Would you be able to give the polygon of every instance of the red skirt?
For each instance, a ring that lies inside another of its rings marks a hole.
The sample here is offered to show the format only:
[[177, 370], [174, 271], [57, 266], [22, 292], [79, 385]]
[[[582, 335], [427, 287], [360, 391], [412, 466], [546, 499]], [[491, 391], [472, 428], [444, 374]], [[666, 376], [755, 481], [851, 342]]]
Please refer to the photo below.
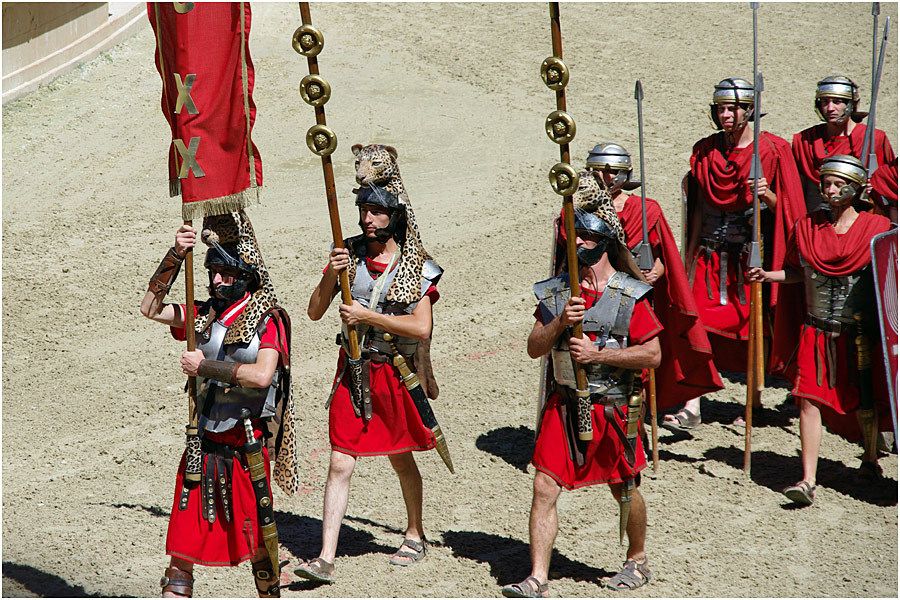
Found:
[[[435, 440], [432, 431], [424, 426], [408, 391], [400, 379], [393, 365], [389, 363], [370, 363], [370, 389], [372, 404], [372, 418], [367, 422], [355, 415], [347, 382], [349, 374], [345, 373], [336, 390], [329, 410], [329, 432], [332, 449], [353, 456], [373, 456], [398, 454], [413, 451], [424, 451], [434, 448]], [[337, 374], [341, 373], [345, 354], [341, 349]]]
[[[796, 355], [797, 375], [792, 393], [795, 398], [808, 400], [820, 406], [824, 423], [835, 433], [851, 441], [861, 440], [861, 432], [854, 412], [859, 408], [859, 374], [857, 362], [855, 341], [850, 333], [843, 333], [835, 339], [835, 387], [829, 387], [829, 370], [826, 359], [826, 334], [817, 332], [815, 328], [803, 325]], [[873, 341], [871, 358], [872, 368], [871, 372], [873, 393], [882, 431], [892, 431], [886, 379], [879, 339]], [[822, 374], [822, 385], [818, 384], [816, 374], [816, 353]]]
[[[624, 444], [611, 425], [606, 419], [603, 405], [593, 405], [592, 418], [594, 436], [587, 446], [584, 465], [579, 466], [570, 458], [562, 412], [561, 395], [553, 392], [544, 411], [532, 459], [532, 463], [536, 469], [548, 475], [561, 486], [570, 490], [593, 485], [619, 483], [636, 475], [646, 467], [646, 459], [640, 435], [636, 439], [635, 466], [630, 468], [624, 457]], [[626, 425], [621, 409], [617, 409], [615, 418], [624, 431]]]
[[[698, 309], [701, 322], [708, 333], [716, 369], [735, 372], [745, 372], [747, 368], [747, 361], [750, 315], [750, 284], [744, 277], [743, 284], [738, 283], [738, 270], [744, 268], [741, 256], [729, 256], [726, 287], [727, 304], [723, 306], [719, 301], [719, 283], [720, 253], [712, 252], [708, 259], [704, 252], [699, 252], [696, 261], [692, 290]], [[767, 338], [770, 334], [767, 319], [767, 311], [764, 306], [763, 320], [764, 334]], [[741, 305], [739, 292], [743, 288], [745, 303]]]
[[[177, 473], [174, 497], [166, 540], [166, 554], [197, 564], [208, 566], [234, 566], [252, 558], [262, 544], [262, 534], [258, 524], [255, 494], [252, 487], [249, 473], [238, 458], [233, 458], [232, 481], [232, 521], [225, 524], [219, 509], [213, 523], [206, 522], [201, 513], [201, 492], [199, 484], [190, 490], [187, 510], [180, 510], [179, 505], [185, 466], [184, 455]], [[242, 425], [220, 434], [204, 433], [207, 439], [239, 448], [245, 444], [244, 430]], [[271, 477], [268, 453], [264, 444], [263, 451], [268, 482], [271, 486]], [[256, 428], [254, 432], [257, 438], [262, 437], [262, 431]]]

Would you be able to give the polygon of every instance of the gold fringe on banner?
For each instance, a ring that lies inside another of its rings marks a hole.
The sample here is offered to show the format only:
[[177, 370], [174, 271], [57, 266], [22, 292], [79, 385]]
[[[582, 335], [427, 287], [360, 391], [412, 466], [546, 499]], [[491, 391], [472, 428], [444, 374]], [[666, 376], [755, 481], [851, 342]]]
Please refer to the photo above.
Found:
[[[253, 203], [259, 204], [259, 187], [247, 189], [237, 193], [207, 200], [183, 203], [182, 208], [182, 216], [183, 220], [201, 219], [205, 217], [225, 214], [242, 210]], [[174, 185], [178, 187], [180, 192], [180, 187], [177, 180], [170, 183], [170, 191]]]

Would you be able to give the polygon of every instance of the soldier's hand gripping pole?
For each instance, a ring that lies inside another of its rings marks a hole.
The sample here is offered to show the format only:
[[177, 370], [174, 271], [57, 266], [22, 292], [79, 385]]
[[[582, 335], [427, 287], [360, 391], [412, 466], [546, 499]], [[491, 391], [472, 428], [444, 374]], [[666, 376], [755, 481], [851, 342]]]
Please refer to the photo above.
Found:
[[[196, 377], [189, 377], [187, 382], [188, 402], [188, 424], [185, 429], [186, 437], [186, 447], [184, 484], [179, 504], [179, 508], [184, 511], [187, 507], [188, 495], [188, 488], [198, 484], [201, 479], [201, 445], [198, 428], [197, 395]], [[185, 284], [185, 303], [186, 307], [184, 319], [187, 347], [188, 352], [196, 350], [196, 338], [194, 326], [194, 296], [193, 249], [189, 248], [185, 253], [184, 260]], [[185, 220], [184, 225], [192, 226], [192, 220]]]
[[258, 523], [263, 535], [263, 542], [269, 558], [271, 570], [271, 577], [264, 577], [265, 573], [257, 571], [256, 575], [258, 579], [273, 579], [277, 582], [280, 577], [279, 546], [278, 534], [275, 522], [271, 491], [268, 484], [266, 475], [265, 460], [262, 450], [262, 441], [254, 436], [253, 427], [250, 419], [251, 411], [244, 407], [241, 411], [241, 416], [245, 430], [246, 442], [244, 448], [244, 453], [248, 468], [257, 506]]
[[[319, 75], [317, 57], [324, 45], [324, 36], [320, 31], [312, 26], [308, 2], [299, 2], [302, 24], [293, 34], [292, 45], [295, 51], [307, 58], [309, 74], [300, 81], [300, 94], [305, 102], [315, 108], [316, 124], [309, 129], [306, 135], [307, 146], [315, 154], [321, 157], [333, 244], [335, 248], [343, 248], [344, 244], [337, 200], [331, 156], [337, 145], [336, 134], [327, 126], [324, 106], [331, 96], [331, 85]], [[355, 327], [347, 327], [347, 338], [349, 353], [347, 360], [351, 393], [355, 405], [361, 406], [363, 394], [362, 389], [362, 362], [358, 334]], [[342, 304], [351, 305], [352, 301], [348, 272], [344, 269], [339, 276]]]
[[443, 431], [437, 421], [424, 390], [421, 386], [416, 373], [411, 370], [405, 358], [399, 351], [390, 333], [385, 333], [382, 338], [390, 344], [392, 352], [392, 363], [397, 369], [405, 386], [408, 390], [424, 426], [430, 429], [434, 433], [436, 450], [449, 470], [453, 475], [454, 471], [453, 464]]
[[[646, 204], [646, 176], [644, 158], [643, 118], [642, 113], [643, 90], [641, 81], [637, 80], [635, 84], [635, 97], [637, 104], [637, 108], [639, 143], [639, 158], [641, 173], [641, 180], [642, 240], [637, 249], [638, 266], [642, 271], [652, 269], [654, 261], [649, 239]], [[652, 452], [653, 472], [657, 473], [659, 460], [655, 369], [649, 369], [649, 383], [648, 390], [651, 419]]]
[[[572, 298], [580, 295], [579, 274], [574, 223], [574, 206], [572, 197], [578, 186], [578, 174], [570, 164], [569, 142], [574, 138], [576, 130], [574, 119], [566, 112], [565, 88], [569, 78], [569, 71], [562, 59], [563, 55], [558, 2], [549, 2], [553, 55], [544, 60], [541, 66], [541, 75], [544, 82], [556, 94], [556, 110], [546, 117], [545, 128], [548, 137], [560, 146], [560, 162], [552, 167], [549, 174], [550, 183], [554, 191], [563, 197], [563, 218], [566, 235], [567, 268]], [[578, 415], [578, 437], [585, 442], [593, 439], [590, 396], [585, 367], [573, 359], [573, 367], [576, 377], [576, 392]], [[579, 338], [584, 337], [581, 323], [572, 326], [572, 337]]]
[[[626, 415], [626, 443], [628, 447], [625, 454], [627, 460], [630, 456], [633, 460], [629, 466], [632, 470], [636, 461], [635, 456], [638, 428], [640, 417], [642, 400], [640, 391], [636, 391], [629, 397]], [[634, 475], [624, 480], [620, 500], [620, 518], [619, 523], [620, 545], [623, 545], [629, 516], [630, 515], [631, 491], [635, 488]]]

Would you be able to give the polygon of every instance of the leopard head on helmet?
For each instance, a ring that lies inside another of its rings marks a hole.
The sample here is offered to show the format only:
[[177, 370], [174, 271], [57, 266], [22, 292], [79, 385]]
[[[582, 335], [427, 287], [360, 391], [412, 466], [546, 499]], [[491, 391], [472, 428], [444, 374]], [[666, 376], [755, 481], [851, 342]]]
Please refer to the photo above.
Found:
[[360, 144], [355, 144], [350, 148], [355, 157], [356, 181], [361, 185], [384, 184], [393, 177], [399, 177], [399, 170], [397, 162], [397, 151], [394, 147], [380, 144], [372, 144], [364, 146]]

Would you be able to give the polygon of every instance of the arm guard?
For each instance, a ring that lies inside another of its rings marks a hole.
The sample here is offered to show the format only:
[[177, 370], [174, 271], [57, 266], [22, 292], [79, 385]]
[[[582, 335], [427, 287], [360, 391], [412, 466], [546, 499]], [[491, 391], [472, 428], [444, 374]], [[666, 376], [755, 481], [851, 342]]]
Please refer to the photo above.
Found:
[[234, 362], [205, 359], [200, 362], [197, 373], [201, 377], [218, 381], [234, 386], [237, 385], [237, 369], [240, 363]]
[[164, 295], [168, 293], [180, 270], [184, 257], [179, 256], [173, 246], [167, 252], [156, 271], [151, 278], [148, 285], [148, 290], [155, 295], [163, 294]]

